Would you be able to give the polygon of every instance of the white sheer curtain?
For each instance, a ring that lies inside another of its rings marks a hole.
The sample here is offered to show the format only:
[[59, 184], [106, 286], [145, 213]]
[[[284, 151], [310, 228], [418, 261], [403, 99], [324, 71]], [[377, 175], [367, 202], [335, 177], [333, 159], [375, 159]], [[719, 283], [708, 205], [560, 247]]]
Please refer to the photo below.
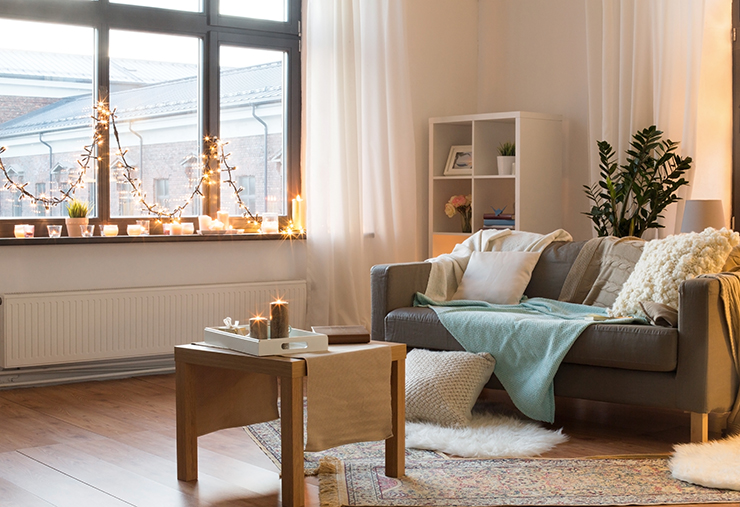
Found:
[[[691, 182], [697, 175], [711, 176], [713, 168], [702, 166], [697, 157], [701, 95], [700, 80], [713, 79], [712, 59], [716, 57], [716, 47], [705, 45], [705, 4], [717, 4], [715, 0], [585, 0], [587, 17], [590, 156], [592, 182], [598, 179], [597, 140], [608, 140], [622, 158], [634, 131], [654, 124], [664, 132], [664, 137], [680, 143], [680, 153], [694, 158], [693, 168], [687, 179]], [[663, 235], [677, 232], [680, 225], [677, 215], [682, 206], [672, 205], [665, 213]], [[732, 127], [726, 122], [720, 125], [715, 122], [709, 128], [721, 133]], [[691, 187], [683, 187], [681, 197], [688, 198], [691, 194]], [[730, 18], [728, 9], [727, 18], [728, 32]], [[732, 61], [727, 61], [728, 71]]]
[[315, 325], [370, 324], [370, 267], [376, 263], [418, 260], [416, 185], [413, 127], [404, 35], [403, 3], [396, 0], [311, 0], [303, 3], [306, 11], [305, 49], [306, 53], [305, 86], [305, 175], [307, 199], [307, 222], [308, 324]]

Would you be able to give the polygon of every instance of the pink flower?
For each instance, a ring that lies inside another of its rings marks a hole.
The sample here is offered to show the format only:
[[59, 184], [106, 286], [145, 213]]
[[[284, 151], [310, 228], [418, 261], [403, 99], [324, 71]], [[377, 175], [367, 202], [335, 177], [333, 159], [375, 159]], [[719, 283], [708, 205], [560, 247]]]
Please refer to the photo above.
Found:
[[449, 203], [450, 204], [456, 208], [464, 206], [468, 204], [466, 196], [462, 195], [455, 195], [450, 198]]

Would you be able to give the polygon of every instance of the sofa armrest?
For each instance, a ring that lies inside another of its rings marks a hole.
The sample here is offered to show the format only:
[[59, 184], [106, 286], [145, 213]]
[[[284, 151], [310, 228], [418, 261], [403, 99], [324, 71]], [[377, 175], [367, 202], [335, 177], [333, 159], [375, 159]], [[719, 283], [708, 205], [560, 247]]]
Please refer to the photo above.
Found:
[[418, 292], [425, 292], [432, 264], [425, 262], [410, 263], [386, 264], [373, 266], [371, 270], [371, 302], [372, 306], [371, 321], [371, 334], [373, 340], [384, 340], [384, 320], [386, 315], [394, 309], [412, 306], [414, 295]]
[[679, 290], [678, 361], [676, 373], [676, 380], [679, 385], [678, 392], [682, 398], [678, 405], [691, 412], [704, 413], [715, 411], [727, 411], [732, 407], [738, 387], [738, 377], [736, 373], [724, 317], [724, 305], [720, 295], [720, 284], [718, 280], [710, 278], [696, 278], [681, 283]]

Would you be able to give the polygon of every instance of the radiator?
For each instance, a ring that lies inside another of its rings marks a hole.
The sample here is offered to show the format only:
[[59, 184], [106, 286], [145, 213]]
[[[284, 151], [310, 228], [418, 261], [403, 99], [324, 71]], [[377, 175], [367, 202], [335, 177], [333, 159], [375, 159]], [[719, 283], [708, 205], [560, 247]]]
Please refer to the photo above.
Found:
[[279, 297], [289, 302], [290, 324], [297, 328], [305, 328], [306, 298], [306, 282], [298, 281], [143, 288], [68, 292], [5, 294], [2, 299], [2, 368], [13, 368], [171, 354], [174, 346], [203, 340], [203, 328], [222, 324], [225, 317], [245, 322], [256, 313], [268, 315], [270, 302]]

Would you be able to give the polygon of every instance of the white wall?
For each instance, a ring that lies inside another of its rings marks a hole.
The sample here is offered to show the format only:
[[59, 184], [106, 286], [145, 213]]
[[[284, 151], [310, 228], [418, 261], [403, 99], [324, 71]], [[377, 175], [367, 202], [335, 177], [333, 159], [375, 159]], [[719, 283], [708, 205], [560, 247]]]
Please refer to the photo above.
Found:
[[492, 112], [520, 110], [562, 115], [564, 135], [563, 186], [552, 191], [562, 191], [564, 207], [563, 226], [576, 240], [591, 238], [591, 222], [582, 212], [588, 209], [588, 203], [581, 185], [589, 183], [588, 150], [588, 104], [585, 5], [582, 0], [479, 0], [478, 26], [479, 40], [478, 65], [478, 112]]
[[416, 230], [420, 231], [419, 238], [421, 251], [428, 251], [428, 153], [429, 145], [428, 119], [432, 117], [472, 113], [477, 112], [476, 90], [478, 79], [478, 23], [478, 0], [405, 0], [409, 62], [412, 98], [412, 111], [414, 124], [419, 218]]

